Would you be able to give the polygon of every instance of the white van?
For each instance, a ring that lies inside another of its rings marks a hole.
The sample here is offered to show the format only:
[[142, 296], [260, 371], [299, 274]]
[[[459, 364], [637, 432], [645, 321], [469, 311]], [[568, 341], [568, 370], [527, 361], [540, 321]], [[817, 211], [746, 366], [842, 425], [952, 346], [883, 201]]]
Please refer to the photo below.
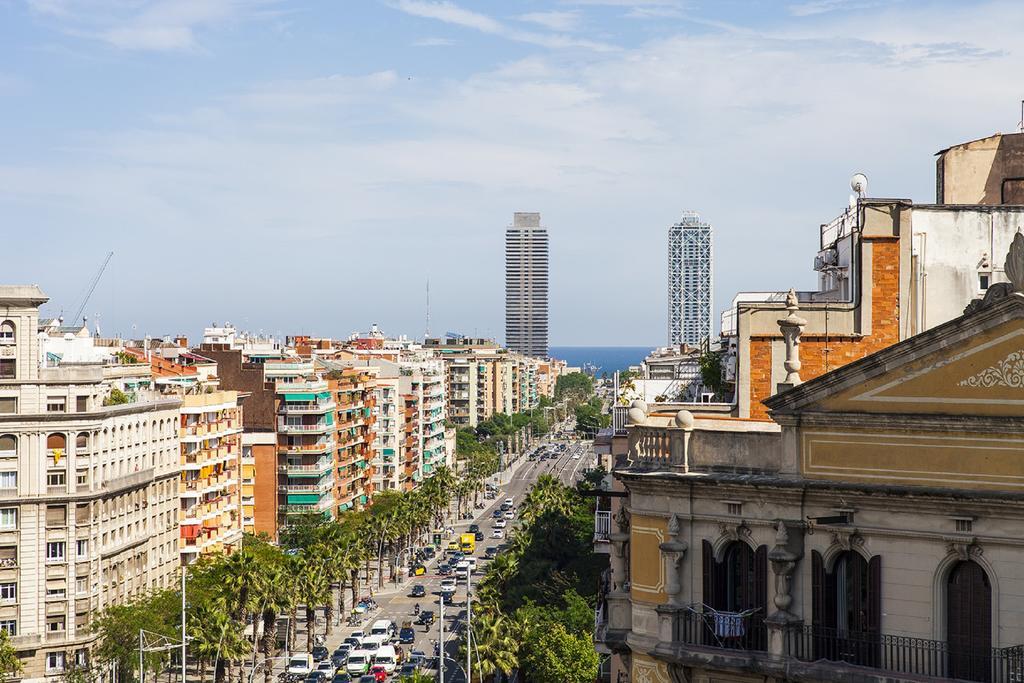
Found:
[[367, 636], [362, 640], [361, 649], [370, 652], [374, 652], [383, 645], [390, 642], [390, 636], [383, 634], [372, 634]]
[[374, 622], [371, 627], [370, 632], [371, 636], [381, 635], [389, 640], [394, 637], [396, 631], [394, 622], [386, 619], [382, 619]]
[[368, 672], [373, 660], [374, 650], [359, 649], [350, 653], [346, 665], [346, 672], [353, 676], [360, 676]]
[[397, 666], [397, 658], [395, 648], [390, 645], [383, 645], [375, 651], [374, 660], [374, 665], [383, 665], [388, 675], [393, 674]]
[[301, 652], [292, 654], [288, 662], [287, 669], [287, 673], [304, 677], [313, 671], [314, 663], [314, 659], [312, 655], [308, 653]]

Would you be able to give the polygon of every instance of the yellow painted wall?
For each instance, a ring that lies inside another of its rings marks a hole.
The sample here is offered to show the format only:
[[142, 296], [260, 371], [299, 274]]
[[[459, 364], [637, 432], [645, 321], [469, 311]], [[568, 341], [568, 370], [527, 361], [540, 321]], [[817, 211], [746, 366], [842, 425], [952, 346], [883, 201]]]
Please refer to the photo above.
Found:
[[667, 519], [633, 514], [630, 525], [630, 578], [632, 599], [636, 601], [658, 604], [666, 602], [664, 563], [658, 546], [667, 540]]

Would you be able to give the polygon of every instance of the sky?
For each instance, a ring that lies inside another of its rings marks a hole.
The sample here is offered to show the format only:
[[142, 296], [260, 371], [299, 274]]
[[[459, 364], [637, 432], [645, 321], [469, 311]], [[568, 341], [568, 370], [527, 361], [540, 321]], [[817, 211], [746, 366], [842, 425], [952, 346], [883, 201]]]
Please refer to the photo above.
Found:
[[265, 333], [342, 337], [377, 323], [389, 334], [423, 335], [426, 325], [426, 282], [430, 282], [430, 332], [503, 337], [503, 232], [515, 211], [540, 211], [551, 238], [551, 344], [656, 345], [666, 343], [666, 232], [683, 210], [696, 210], [715, 227], [715, 316], [738, 291], [812, 288], [819, 227], [847, 206], [853, 172], [867, 173], [870, 195], [934, 202], [934, 152], [952, 144], [1017, 128], [1022, 97], [1024, 3], [843, 0], [493, 0], [153, 0], [0, 0], [0, 282], [39, 285], [52, 298], [46, 312], [71, 317], [108, 250], [116, 252], [85, 310], [106, 335], [195, 335], [213, 321]]

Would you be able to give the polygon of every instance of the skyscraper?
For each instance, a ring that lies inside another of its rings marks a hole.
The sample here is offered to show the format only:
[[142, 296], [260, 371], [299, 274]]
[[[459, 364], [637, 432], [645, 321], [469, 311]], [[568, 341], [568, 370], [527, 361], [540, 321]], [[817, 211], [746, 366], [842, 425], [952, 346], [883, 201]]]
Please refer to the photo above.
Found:
[[686, 211], [679, 222], [672, 225], [668, 232], [668, 340], [670, 345], [687, 344], [693, 346], [699, 346], [712, 335], [712, 271], [713, 257], [711, 225], [701, 220], [696, 212]]
[[547, 228], [540, 226], [540, 213], [515, 212], [512, 225], [506, 228], [506, 345], [508, 349], [533, 357], [546, 358], [548, 354], [548, 239]]

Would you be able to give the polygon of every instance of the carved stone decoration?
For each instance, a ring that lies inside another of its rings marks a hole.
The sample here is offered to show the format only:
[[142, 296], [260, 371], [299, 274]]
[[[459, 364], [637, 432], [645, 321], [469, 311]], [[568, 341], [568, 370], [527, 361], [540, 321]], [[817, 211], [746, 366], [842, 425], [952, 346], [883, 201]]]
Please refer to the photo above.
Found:
[[614, 518], [620, 532], [625, 534], [629, 534], [630, 524], [630, 514], [625, 505], [619, 507], [619, 509]]
[[743, 521], [738, 524], [730, 524], [723, 522], [719, 522], [719, 529], [721, 537], [727, 541], [735, 541], [751, 537], [751, 530]]
[[798, 622], [800, 618], [791, 611], [794, 600], [792, 589], [793, 577], [799, 561], [803, 556], [803, 538], [805, 531], [805, 526], [802, 522], [779, 520], [777, 524], [775, 543], [767, 555], [771, 565], [775, 580], [775, 593], [773, 600], [775, 610], [768, 618], [768, 622], [777, 626], [785, 626]]
[[968, 541], [951, 541], [947, 543], [947, 549], [950, 554], [955, 556], [962, 561], [967, 561], [983, 555], [983, 549], [977, 542], [976, 538], [973, 538]]
[[1024, 294], [1024, 236], [1018, 231], [1011, 243], [1004, 264], [1004, 271], [1009, 282], [992, 284], [986, 291], [983, 299], [976, 299], [970, 302], [964, 310], [965, 315], [970, 314], [993, 305], [999, 301], [1015, 294]]
[[1019, 230], [1014, 236], [1010, 246], [1008, 252], [1004, 265], [1004, 271], [1008, 280], [1012, 287], [1014, 292], [1024, 293], [1024, 235]]
[[777, 321], [780, 327], [786, 347], [786, 358], [784, 364], [787, 374], [782, 384], [787, 388], [798, 385], [802, 383], [799, 373], [801, 366], [799, 351], [800, 337], [802, 331], [808, 322], [796, 314], [799, 309], [797, 296], [795, 290], [791, 288], [786, 296], [786, 308], [788, 315], [784, 318]]
[[831, 544], [840, 550], [847, 551], [864, 545], [864, 539], [857, 529], [845, 530], [833, 529], [831, 532]]
[[986, 368], [975, 374], [960, 381], [959, 385], [964, 386], [988, 388], [995, 387], [1024, 388], [1024, 349], [1009, 353], [1005, 358], [994, 365]]
[[689, 545], [681, 536], [681, 524], [678, 514], [673, 514], [668, 523], [668, 531], [670, 540], [659, 545], [665, 561], [666, 581], [666, 592], [668, 596], [668, 604], [674, 606], [682, 605], [682, 583], [680, 579], [684, 558]]

